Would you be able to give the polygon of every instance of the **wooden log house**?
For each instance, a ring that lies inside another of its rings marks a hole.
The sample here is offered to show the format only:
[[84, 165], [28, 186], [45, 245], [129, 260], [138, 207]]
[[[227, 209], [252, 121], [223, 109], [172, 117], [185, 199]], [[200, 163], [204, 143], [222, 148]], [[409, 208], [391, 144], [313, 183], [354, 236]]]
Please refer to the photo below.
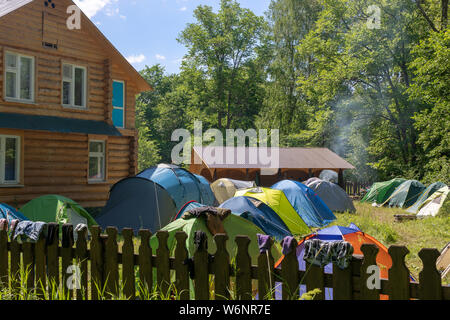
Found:
[[150, 86], [88, 18], [80, 11], [80, 28], [69, 29], [67, 21], [74, 12], [67, 9], [75, 4], [69, 0], [0, 0], [0, 201], [18, 207], [36, 197], [47, 194], [58, 194], [71, 198], [85, 207], [99, 207], [105, 205], [111, 185], [123, 178], [137, 174], [137, 132], [135, 128], [135, 98], [138, 93], [151, 90]]

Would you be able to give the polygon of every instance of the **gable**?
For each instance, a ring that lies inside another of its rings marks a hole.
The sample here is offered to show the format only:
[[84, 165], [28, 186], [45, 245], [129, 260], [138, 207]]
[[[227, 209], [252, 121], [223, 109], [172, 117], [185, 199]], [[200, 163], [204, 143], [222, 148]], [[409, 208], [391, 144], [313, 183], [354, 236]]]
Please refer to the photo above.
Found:
[[74, 29], [70, 30], [67, 26], [67, 21], [73, 13], [67, 13], [67, 9], [75, 3], [70, 0], [60, 0], [51, 2], [30, 0], [0, 0], [0, 42], [11, 46], [41, 51], [51, 54], [87, 61], [102, 62], [108, 59], [122, 71], [129, 80], [134, 83], [138, 91], [147, 91], [152, 89], [134, 68], [100, 31], [90, 19], [80, 10], [81, 18], [81, 29]]

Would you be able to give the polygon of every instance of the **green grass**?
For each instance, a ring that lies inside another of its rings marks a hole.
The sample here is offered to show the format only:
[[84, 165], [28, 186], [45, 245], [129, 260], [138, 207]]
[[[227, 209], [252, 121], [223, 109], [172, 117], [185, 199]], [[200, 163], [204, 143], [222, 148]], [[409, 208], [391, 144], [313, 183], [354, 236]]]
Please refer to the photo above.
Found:
[[[355, 206], [357, 210], [355, 214], [345, 213], [336, 213], [337, 220], [332, 225], [348, 226], [352, 222], [356, 224], [362, 231], [374, 237], [387, 247], [394, 244], [406, 246], [410, 252], [406, 257], [406, 263], [412, 275], [417, 279], [420, 271], [422, 270], [422, 263], [417, 253], [423, 248], [435, 248], [440, 251], [450, 240], [450, 215], [446, 214], [428, 218], [401, 222], [395, 222], [394, 215], [408, 213], [403, 210], [399, 209], [380, 207], [372, 207], [371, 204], [361, 203], [355, 201]], [[448, 274], [443, 280], [443, 284], [450, 284], [450, 277]]]

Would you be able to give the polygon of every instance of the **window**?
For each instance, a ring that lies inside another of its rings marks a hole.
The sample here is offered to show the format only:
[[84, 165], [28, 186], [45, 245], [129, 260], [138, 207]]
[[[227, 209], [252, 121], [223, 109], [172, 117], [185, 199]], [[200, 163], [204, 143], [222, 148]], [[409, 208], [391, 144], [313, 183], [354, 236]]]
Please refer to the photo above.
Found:
[[113, 106], [112, 117], [113, 123], [116, 127], [120, 128], [124, 128], [124, 123], [125, 105], [124, 101], [125, 95], [125, 83], [122, 81], [113, 81], [113, 97], [112, 102]]
[[20, 161], [19, 157], [20, 153], [20, 137], [14, 136], [0, 135], [0, 184], [15, 184], [19, 183], [19, 175]]
[[12, 99], [21, 101], [32, 102], [34, 99], [34, 59], [35, 58], [14, 53], [6, 52], [5, 57], [5, 97], [8, 99]]
[[62, 95], [62, 105], [69, 107], [86, 108], [86, 68], [84, 67], [76, 66], [68, 64], [63, 64], [63, 72]]
[[105, 181], [105, 141], [90, 141], [89, 144], [89, 181]]

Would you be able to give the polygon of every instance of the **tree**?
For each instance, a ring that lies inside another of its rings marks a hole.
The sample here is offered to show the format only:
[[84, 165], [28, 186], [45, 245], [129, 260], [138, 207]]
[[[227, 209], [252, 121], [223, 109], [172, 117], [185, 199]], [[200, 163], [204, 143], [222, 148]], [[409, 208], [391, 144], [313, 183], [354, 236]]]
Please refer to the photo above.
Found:
[[208, 94], [209, 102], [198, 112], [215, 117], [215, 121], [211, 121], [219, 130], [236, 126], [248, 127], [252, 122], [252, 118], [258, 113], [262, 93], [261, 85], [265, 79], [256, 58], [255, 51], [259, 45], [265, 25], [264, 18], [256, 16], [251, 10], [241, 8], [235, 0], [222, 0], [219, 12], [215, 14], [210, 6], [198, 6], [193, 13], [197, 22], [189, 24], [181, 33], [178, 41], [186, 46], [189, 50], [182, 67], [182, 76], [185, 77], [192, 74], [200, 76], [202, 88]]

